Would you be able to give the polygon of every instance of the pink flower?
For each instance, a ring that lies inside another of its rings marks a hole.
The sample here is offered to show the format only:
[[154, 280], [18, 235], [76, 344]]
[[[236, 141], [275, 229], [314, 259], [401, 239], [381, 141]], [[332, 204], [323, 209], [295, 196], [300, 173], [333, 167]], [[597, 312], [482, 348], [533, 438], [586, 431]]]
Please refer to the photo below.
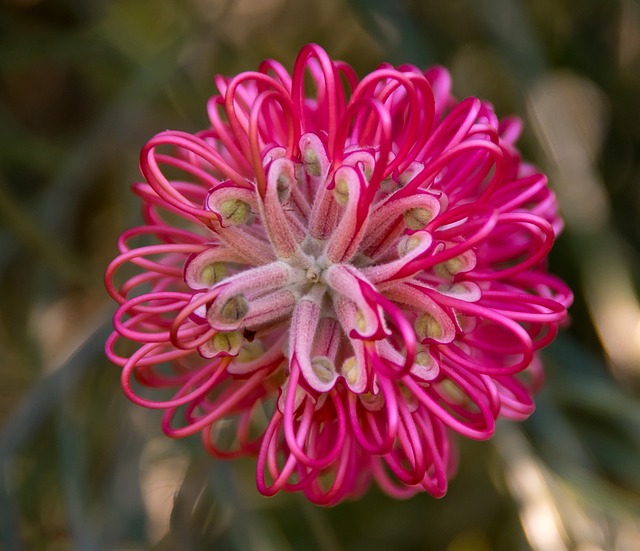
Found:
[[[266, 60], [257, 71], [215, 80], [219, 92], [207, 104], [211, 127], [194, 135], [177, 131], [161, 132], [142, 149], [140, 166], [145, 181], [132, 188], [142, 200], [145, 225], [126, 231], [119, 240], [120, 253], [106, 271], [106, 287], [119, 306], [106, 350], [111, 360], [122, 368], [122, 384], [127, 397], [144, 407], [163, 409], [162, 430], [174, 438], [200, 433], [206, 449], [218, 458], [257, 454], [257, 488], [267, 496], [282, 490], [301, 491], [314, 503], [329, 505], [363, 493], [373, 479], [391, 496], [403, 497], [425, 490], [435, 496], [444, 496], [455, 462], [451, 431], [479, 440], [491, 437], [497, 417], [524, 419], [535, 409], [531, 396], [542, 379], [537, 351], [552, 341], [572, 299], [568, 287], [546, 271], [545, 259], [562, 224], [545, 176], [521, 160], [515, 145], [521, 123], [515, 118], [499, 120], [489, 104], [473, 97], [457, 102], [451, 95], [449, 74], [439, 66], [423, 72], [412, 66], [383, 65], [359, 81], [350, 65], [330, 59], [320, 47], [310, 44], [300, 52], [291, 76], [278, 62]], [[113, 282], [115, 271], [126, 263], [139, 269], [119, 289]], [[132, 351], [120, 341], [133, 341], [138, 347]]]

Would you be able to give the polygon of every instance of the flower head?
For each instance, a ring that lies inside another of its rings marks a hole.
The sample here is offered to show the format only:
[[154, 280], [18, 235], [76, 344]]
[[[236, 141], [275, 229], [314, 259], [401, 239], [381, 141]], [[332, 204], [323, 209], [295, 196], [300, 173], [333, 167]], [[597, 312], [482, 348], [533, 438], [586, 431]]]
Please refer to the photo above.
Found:
[[[256, 483], [260, 492], [303, 491], [312, 502], [329, 505], [363, 493], [373, 479], [388, 493], [401, 498], [423, 490], [442, 497], [455, 464], [451, 431], [479, 440], [491, 437], [497, 417], [526, 418], [534, 409], [531, 395], [542, 377], [536, 351], [553, 340], [572, 297], [565, 284], [546, 272], [545, 259], [562, 224], [545, 176], [521, 160], [515, 145], [521, 122], [513, 118], [498, 120], [491, 105], [476, 98], [455, 101], [446, 69], [383, 65], [359, 81], [349, 65], [332, 59], [317, 45], [308, 45], [300, 52], [291, 75], [277, 61], [265, 61], [257, 71], [215, 80], [219, 92], [208, 101], [210, 127], [194, 135], [176, 131], [161, 132], [143, 147], [140, 165], [144, 180], [133, 188], [143, 201], [144, 225], [124, 232], [119, 241], [120, 254], [107, 269], [106, 286], [119, 305], [106, 352], [121, 368], [125, 395], [144, 407], [163, 409], [163, 432], [177, 438], [200, 432], [206, 449], [220, 458], [257, 453]], [[139, 271], [118, 288], [113, 282], [114, 272], [124, 264], [134, 264]], [[139, 345], [129, 356], [117, 342], [124, 339]]]

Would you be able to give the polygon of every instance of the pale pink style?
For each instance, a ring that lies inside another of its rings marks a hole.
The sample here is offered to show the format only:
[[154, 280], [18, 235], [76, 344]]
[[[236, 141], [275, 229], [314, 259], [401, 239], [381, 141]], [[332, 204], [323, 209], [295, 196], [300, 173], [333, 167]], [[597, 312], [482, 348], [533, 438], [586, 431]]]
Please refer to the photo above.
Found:
[[[257, 488], [267, 496], [282, 490], [304, 492], [311, 501], [328, 506], [363, 493], [373, 479], [391, 496], [406, 497], [423, 490], [442, 497], [456, 463], [450, 432], [478, 440], [491, 437], [497, 417], [524, 419], [535, 409], [531, 396], [542, 376], [536, 351], [552, 341], [571, 301], [571, 293], [561, 281], [547, 273], [545, 259], [562, 224], [545, 176], [521, 160], [515, 145], [521, 123], [515, 118], [499, 120], [489, 104], [473, 97], [457, 102], [451, 95], [449, 74], [439, 66], [423, 72], [412, 66], [383, 65], [359, 81], [350, 65], [330, 59], [320, 47], [310, 44], [300, 52], [291, 75], [278, 62], [267, 60], [256, 71], [214, 80], [220, 93], [208, 101], [209, 128], [194, 135], [177, 131], [162, 132], [143, 147], [140, 166], [145, 181], [132, 188], [143, 201], [144, 225], [122, 233], [119, 254], [106, 271], [106, 287], [120, 306], [114, 318], [115, 330], [107, 344], [107, 355], [121, 368], [125, 395], [143, 407], [163, 409], [162, 430], [174, 438], [200, 433], [206, 449], [218, 458], [257, 454]], [[124, 264], [135, 264], [137, 272], [117, 288], [113, 274]], [[118, 342], [134, 341], [136, 349]]]

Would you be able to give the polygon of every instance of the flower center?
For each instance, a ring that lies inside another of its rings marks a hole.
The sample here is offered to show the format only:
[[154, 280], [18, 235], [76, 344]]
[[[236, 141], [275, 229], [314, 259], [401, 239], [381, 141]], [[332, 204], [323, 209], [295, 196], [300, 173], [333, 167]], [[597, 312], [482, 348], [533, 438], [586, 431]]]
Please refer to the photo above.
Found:
[[[274, 147], [263, 154], [265, 180], [250, 188], [226, 181], [212, 189], [207, 197], [207, 208], [218, 215], [213, 227], [219, 242], [190, 260], [185, 270], [185, 282], [197, 293], [209, 293], [210, 301], [195, 312], [217, 332], [251, 335], [251, 345], [279, 346], [289, 365], [298, 367], [309, 386], [320, 393], [330, 389], [340, 375], [352, 390], [360, 393], [371, 387], [365, 367], [365, 343], [386, 341], [387, 354], [402, 363], [400, 351], [408, 344], [388, 330], [377, 286], [392, 291], [395, 280], [404, 281], [413, 274], [409, 266], [431, 249], [432, 239], [424, 227], [439, 213], [440, 201], [433, 193], [413, 193], [391, 202], [387, 197], [409, 183], [422, 167], [416, 162], [394, 179], [388, 177], [373, 190], [372, 177], [378, 154], [374, 148], [349, 150], [335, 169], [319, 136], [307, 133], [300, 139], [300, 158], [291, 158], [283, 147]], [[417, 333], [420, 338], [441, 339], [448, 328], [440, 311], [430, 312], [431, 326], [417, 319]], [[219, 353], [242, 355], [243, 346], [231, 346], [217, 334], [199, 350], [208, 357]], [[463, 263], [454, 259], [448, 263], [458, 269]], [[415, 342], [415, 334], [404, 336]]]

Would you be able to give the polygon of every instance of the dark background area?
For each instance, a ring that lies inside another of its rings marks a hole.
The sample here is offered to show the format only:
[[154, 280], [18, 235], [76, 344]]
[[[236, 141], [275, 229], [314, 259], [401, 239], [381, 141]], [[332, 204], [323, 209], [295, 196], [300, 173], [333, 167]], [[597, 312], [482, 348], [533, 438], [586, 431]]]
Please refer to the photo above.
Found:
[[[366, 0], [1, 0], [0, 7], [0, 530], [3, 549], [48, 550], [279, 550], [630, 551], [640, 548], [640, 305], [638, 301], [640, 220], [640, 3], [636, 0], [456, 0], [446, 2]], [[222, 463], [207, 456], [196, 438], [173, 442], [160, 434], [158, 413], [130, 405], [119, 389], [119, 370], [102, 356], [113, 307], [102, 287], [102, 272], [115, 253], [118, 233], [139, 222], [138, 204], [128, 188], [138, 177], [137, 155], [145, 141], [166, 128], [196, 131], [207, 125], [205, 105], [213, 90], [213, 75], [255, 69], [263, 58], [274, 57], [290, 68], [301, 45], [317, 41], [334, 57], [350, 62], [361, 76], [381, 62], [447, 65], [458, 97], [473, 95], [491, 100], [501, 116], [517, 113], [526, 121], [521, 150], [550, 176], [567, 224], [551, 255], [551, 269], [570, 283], [576, 295], [571, 324], [544, 354], [548, 380], [532, 419], [522, 424], [501, 424], [492, 442], [460, 442], [460, 469], [447, 496], [439, 501], [424, 495], [399, 503], [372, 489], [364, 498], [328, 510], [315, 507], [296, 494], [262, 498], [254, 488], [252, 460]]]

